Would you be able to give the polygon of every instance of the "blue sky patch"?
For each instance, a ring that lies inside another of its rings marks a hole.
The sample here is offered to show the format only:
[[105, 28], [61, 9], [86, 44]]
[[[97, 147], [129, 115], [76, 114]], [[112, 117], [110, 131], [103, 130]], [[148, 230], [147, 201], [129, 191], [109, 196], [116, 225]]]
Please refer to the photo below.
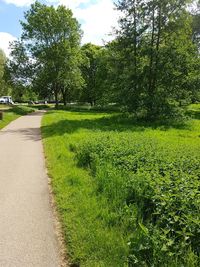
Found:
[[0, 0], [0, 32], [6, 32], [11, 34], [14, 36], [19, 37], [21, 34], [21, 27], [19, 21], [23, 19], [24, 13], [28, 8], [26, 8], [16, 7], [15, 5], [11, 4], [5, 4], [4, 2]]

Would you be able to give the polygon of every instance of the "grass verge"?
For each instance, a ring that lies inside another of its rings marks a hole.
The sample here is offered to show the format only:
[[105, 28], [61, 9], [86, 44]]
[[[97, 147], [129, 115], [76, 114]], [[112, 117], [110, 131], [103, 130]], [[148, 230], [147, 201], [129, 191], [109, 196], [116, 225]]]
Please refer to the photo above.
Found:
[[200, 144], [199, 140], [200, 132], [200, 123], [198, 119], [199, 108], [192, 108], [196, 115], [184, 124], [165, 125], [157, 124], [151, 125], [136, 122], [130, 117], [124, 117], [120, 114], [87, 112], [50, 111], [44, 117], [42, 131], [48, 167], [57, 204], [63, 225], [67, 247], [72, 263], [78, 266], [183, 266], [191, 267], [199, 266], [200, 214], [199, 205], [200, 201], [199, 188], [200, 167], [199, 154]]
[[[35, 109], [24, 106], [18, 106], [10, 107], [4, 106], [3, 113], [3, 120], [0, 120], [0, 129], [4, 128], [7, 125], [12, 121], [23, 115], [27, 115], [29, 113], [33, 112], [34, 110]], [[1, 107], [3, 107], [2, 105]]]

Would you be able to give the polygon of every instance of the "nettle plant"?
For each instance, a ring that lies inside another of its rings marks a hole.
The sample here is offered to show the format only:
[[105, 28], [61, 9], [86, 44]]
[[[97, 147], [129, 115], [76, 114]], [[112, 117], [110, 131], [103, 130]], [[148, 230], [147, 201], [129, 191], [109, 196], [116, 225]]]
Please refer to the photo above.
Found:
[[100, 198], [105, 197], [112, 215], [105, 217], [107, 223], [120, 227], [128, 237], [127, 241], [129, 248], [129, 256], [127, 260], [128, 265], [133, 266], [168, 266], [198, 266], [199, 261], [200, 245], [200, 167], [199, 156], [196, 150], [192, 150], [183, 143], [175, 146], [171, 141], [163, 143], [154, 138], [141, 134], [122, 134], [112, 132], [108, 134], [98, 133], [91, 139], [81, 143], [77, 146], [79, 149], [74, 148], [79, 165], [90, 169], [92, 174], [95, 178], [96, 192]]

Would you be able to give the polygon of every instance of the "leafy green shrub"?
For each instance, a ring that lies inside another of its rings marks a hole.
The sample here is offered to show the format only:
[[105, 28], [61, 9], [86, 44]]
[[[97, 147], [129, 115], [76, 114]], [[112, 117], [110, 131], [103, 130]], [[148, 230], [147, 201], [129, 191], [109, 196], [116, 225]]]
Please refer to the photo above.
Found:
[[73, 146], [79, 166], [89, 168], [95, 180], [96, 190], [97, 196], [107, 202], [109, 209], [109, 214], [100, 214], [109, 226], [118, 225], [129, 237], [128, 243], [129, 247], [129, 256], [127, 260], [129, 266], [199, 266], [200, 242], [200, 169], [199, 152], [184, 143], [163, 142], [145, 134], [138, 135], [134, 134], [110, 132], [109, 134], [98, 133], [92, 138]]

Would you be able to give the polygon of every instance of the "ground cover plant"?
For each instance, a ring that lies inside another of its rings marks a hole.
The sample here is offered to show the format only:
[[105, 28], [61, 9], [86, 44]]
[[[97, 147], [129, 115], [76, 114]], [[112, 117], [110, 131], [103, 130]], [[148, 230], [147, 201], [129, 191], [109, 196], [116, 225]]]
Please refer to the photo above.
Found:
[[1, 111], [3, 111], [3, 120], [0, 120], [0, 129], [4, 128], [7, 125], [12, 121], [23, 115], [26, 115], [36, 110], [34, 109], [29, 107], [23, 106], [18, 106], [10, 107], [4, 106], [4, 108], [2, 104], [2, 106], [0, 106], [1, 107], [4, 109], [0, 110]]
[[200, 109], [198, 105], [193, 105], [188, 111], [188, 115], [193, 117], [184, 123], [167, 124], [163, 125], [158, 123], [150, 124], [135, 121], [132, 116], [113, 113], [50, 111], [44, 117], [42, 130], [49, 171], [52, 181], [53, 189], [63, 225], [68, 252], [72, 263], [79, 266], [200, 266], [200, 203], [199, 182], [200, 172], [199, 149], [200, 124], [199, 119]]

